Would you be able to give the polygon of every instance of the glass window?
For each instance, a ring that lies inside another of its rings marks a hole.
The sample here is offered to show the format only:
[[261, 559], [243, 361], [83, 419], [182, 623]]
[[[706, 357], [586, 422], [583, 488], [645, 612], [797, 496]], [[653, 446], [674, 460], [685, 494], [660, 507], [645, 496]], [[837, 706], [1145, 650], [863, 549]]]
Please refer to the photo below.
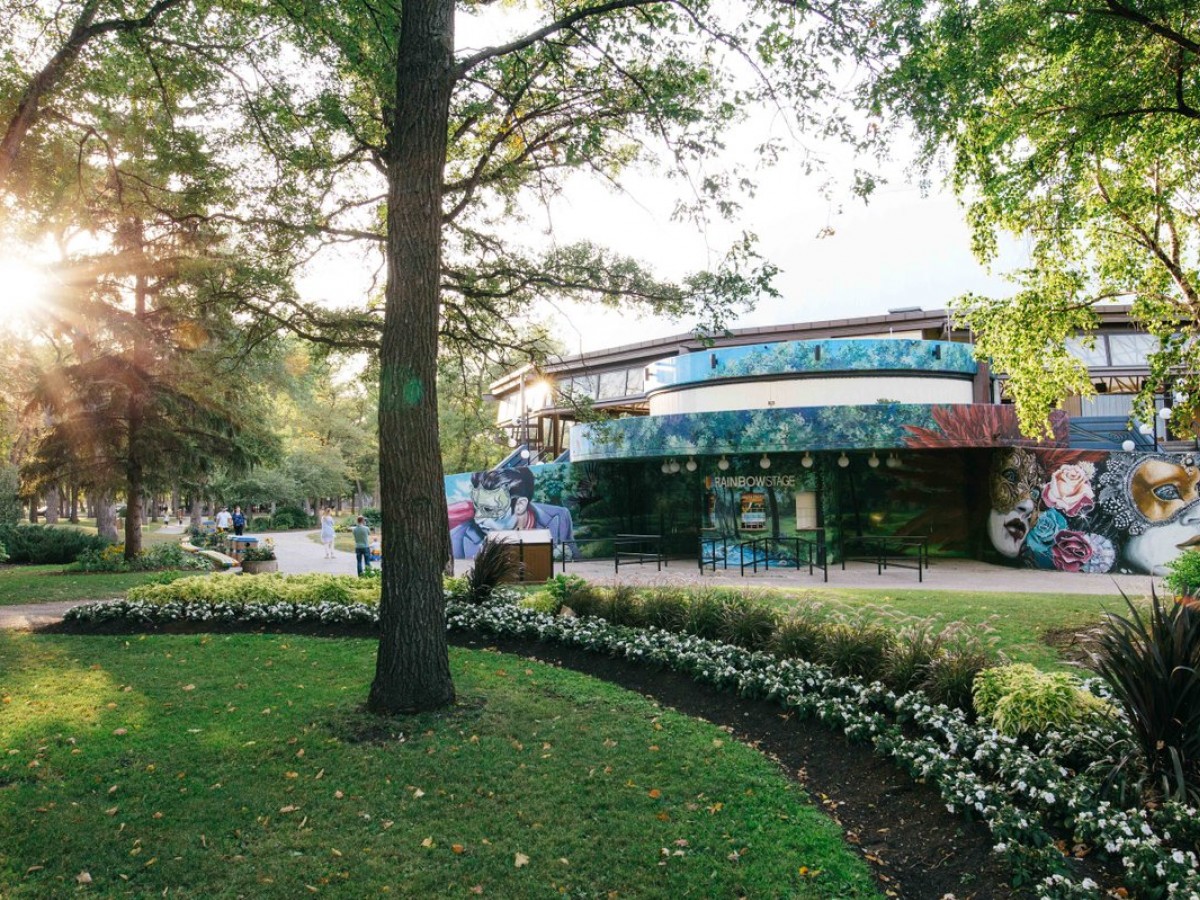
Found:
[[598, 399], [606, 400], [623, 398], [625, 394], [626, 371], [621, 369], [620, 371], [603, 373], [599, 377], [599, 392]]
[[1112, 335], [1108, 337], [1113, 366], [1128, 366], [1135, 367], [1146, 366], [1149, 355], [1157, 349], [1157, 340], [1153, 335], [1132, 333]]
[[1086, 338], [1068, 338], [1065, 343], [1068, 352], [1085, 363], [1088, 367], [1097, 366], [1109, 366], [1105, 341], [1105, 336], [1097, 335], [1094, 339], [1094, 343], [1090, 348], [1085, 344]]
[[643, 393], [645, 389], [645, 370], [642, 366], [637, 368], [629, 369], [627, 373], [626, 392], [627, 395], [634, 395]]

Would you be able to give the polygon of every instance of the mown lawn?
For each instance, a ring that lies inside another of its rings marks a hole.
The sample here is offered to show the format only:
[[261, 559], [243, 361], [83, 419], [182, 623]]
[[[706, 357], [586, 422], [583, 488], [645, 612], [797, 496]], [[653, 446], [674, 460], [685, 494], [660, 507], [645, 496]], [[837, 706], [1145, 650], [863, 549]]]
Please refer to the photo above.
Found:
[[1061, 667], [1063, 663], [1056, 651], [1043, 640], [1048, 631], [1075, 630], [1100, 622], [1106, 612], [1125, 612], [1125, 602], [1119, 594], [1108, 596], [1091, 595], [911, 590], [840, 589], [831, 588], [799, 591], [778, 590], [764, 593], [763, 597], [775, 605], [785, 607], [803, 601], [814, 601], [836, 607], [855, 609], [871, 606], [888, 607], [903, 615], [934, 619], [945, 623], [957, 621], [988, 625], [999, 649], [1014, 661], [1028, 662], [1043, 668]]
[[129, 588], [139, 585], [179, 577], [200, 574], [196, 572], [164, 572], [104, 573], [91, 574], [65, 571], [63, 565], [15, 565], [0, 567], [0, 606], [74, 600], [105, 600], [123, 597]]
[[81, 637], [0, 634], [0, 861], [0, 895], [15, 898], [65, 896], [81, 890], [106, 896], [271, 897], [399, 895], [413, 897], [878, 897], [864, 863], [846, 849], [838, 832], [771, 763], [714, 727], [659, 708], [644, 698], [573, 673], [499, 654], [453, 650], [452, 664], [461, 702], [449, 712], [383, 721], [359, 711], [373, 670], [373, 641], [268, 635]]

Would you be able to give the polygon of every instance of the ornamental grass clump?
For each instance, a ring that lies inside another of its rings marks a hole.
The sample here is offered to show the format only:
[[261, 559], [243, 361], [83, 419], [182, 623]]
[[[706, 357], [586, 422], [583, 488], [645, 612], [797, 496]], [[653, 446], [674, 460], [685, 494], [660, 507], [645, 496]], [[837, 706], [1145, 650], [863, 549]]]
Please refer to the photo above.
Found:
[[824, 641], [824, 630], [828, 615], [819, 603], [806, 603], [792, 609], [786, 617], [779, 622], [773, 636], [771, 649], [780, 657], [810, 661], [816, 661]]
[[998, 664], [1000, 659], [993, 646], [993, 641], [985, 638], [974, 628], [961, 623], [951, 623], [942, 633], [943, 646], [941, 651], [930, 663], [920, 687], [934, 702], [969, 712], [973, 711], [973, 688], [975, 679], [979, 673]]
[[659, 586], [650, 589], [642, 594], [640, 600], [642, 617], [646, 625], [675, 633], [684, 630], [687, 621], [689, 602], [686, 594], [681, 588], [666, 586]]
[[1079, 679], [1068, 673], [1045, 673], [1028, 664], [1014, 664], [985, 669], [976, 676], [974, 683], [974, 708], [981, 721], [989, 721], [1000, 733], [1012, 736], [1030, 736], [1043, 733], [1053, 728], [1063, 728], [1112, 711], [1108, 704], [1084, 690]]
[[716, 639], [721, 626], [725, 596], [722, 592], [711, 588], [701, 588], [692, 596], [684, 629], [687, 633], [708, 639]]
[[887, 649], [880, 674], [885, 684], [898, 693], [904, 693], [917, 687], [927, 678], [931, 664], [941, 651], [943, 644], [941, 629], [931, 620], [919, 620], [901, 627], [895, 634], [893, 641]]
[[615, 625], [639, 626], [643, 623], [637, 590], [628, 584], [616, 584], [610, 588], [598, 589], [598, 605], [595, 614]]
[[879, 679], [888, 652], [894, 639], [890, 629], [862, 621], [841, 621], [829, 623], [825, 628], [823, 644], [819, 651], [819, 661], [828, 666], [835, 675], [857, 677], [869, 682]]
[[520, 564], [503, 543], [489, 540], [483, 543], [474, 558], [472, 567], [465, 576], [467, 590], [463, 599], [467, 602], [477, 604], [485, 603], [490, 599], [496, 587], [515, 578], [518, 573]]
[[747, 596], [741, 596], [732, 599], [722, 605], [717, 635], [718, 640], [751, 650], [764, 650], [770, 647], [780, 618], [773, 609]]
[[1110, 612], [1102, 625], [1089, 665], [1107, 682], [1114, 702], [1124, 711], [1138, 752], [1135, 759], [1125, 757], [1117, 763], [1118, 770], [1132, 761], [1143, 768], [1145, 794], [1194, 803], [1200, 796], [1200, 609], [1162, 598], [1152, 591], [1149, 611], [1143, 615], [1126, 596], [1128, 618]]

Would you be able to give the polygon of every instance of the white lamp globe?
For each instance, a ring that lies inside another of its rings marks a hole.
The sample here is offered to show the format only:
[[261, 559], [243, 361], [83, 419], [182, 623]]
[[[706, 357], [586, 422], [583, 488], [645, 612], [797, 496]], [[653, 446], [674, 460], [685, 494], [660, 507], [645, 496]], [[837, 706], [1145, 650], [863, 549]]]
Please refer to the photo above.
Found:
[[694, 458], [691, 457], [690, 456], [684, 467], [690, 472], [697, 471], [698, 465]]
[[728, 470], [730, 466], [728, 459], [722, 454], [717, 464], [718, 469], [722, 471]]
[[844, 468], [848, 467], [850, 462], [848, 457], [843, 451], [838, 458], [837, 463], [839, 467]]
[[1138, 432], [1143, 435], [1150, 435], [1153, 431], [1153, 426], [1147, 423], [1141, 423], [1138, 427]]
[[669, 469], [671, 474], [679, 473], [680, 469], [680, 464], [676, 460], [672, 459], [669, 464]]
[[880, 464], [880, 460], [874, 451], [868, 459], [868, 465], [872, 468], [877, 468]]
[[1133, 440], [1128, 439], [1122, 442], [1122, 447], [1123, 451], [1128, 452], [1132, 452], [1135, 448], [1135, 444]]
[[760, 467], [765, 470], [770, 468], [771, 462], [768, 456], [764, 453], [759, 462]]
[[670, 466], [668, 462], [664, 460], [660, 468], [663, 474], [670, 474]]
[[1165, 421], [1170, 419], [1172, 415], [1172, 411], [1171, 407], [1164, 407], [1158, 411], [1158, 417]]
[[519, 455], [523, 459], [529, 459], [531, 455], [529, 448], [522, 448]]
[[900, 458], [895, 453], [890, 453], [886, 461], [886, 466], [889, 468], [898, 468], [901, 464]]
[[801, 464], [804, 468], [808, 469], [812, 467], [814, 463], [813, 457], [807, 451], [801, 459]]

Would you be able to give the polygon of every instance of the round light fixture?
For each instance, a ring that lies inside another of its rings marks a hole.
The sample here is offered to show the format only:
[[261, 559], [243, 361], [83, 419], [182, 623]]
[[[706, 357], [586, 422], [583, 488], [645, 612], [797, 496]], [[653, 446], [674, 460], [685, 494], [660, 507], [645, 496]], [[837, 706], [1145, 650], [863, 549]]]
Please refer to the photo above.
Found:
[[664, 474], [670, 474], [670, 465], [668, 461], [664, 460], [660, 468], [661, 472]]
[[671, 474], [675, 474], [679, 472], [681, 467], [677, 460], [671, 458], [669, 465], [669, 470]]
[[848, 457], [845, 452], [842, 452], [837, 460], [837, 465], [842, 468], [845, 468], [849, 466], [850, 461]]
[[880, 460], [875, 452], [873, 451], [870, 456], [868, 460], [868, 465], [872, 468], [878, 468], [880, 464]]
[[886, 460], [886, 466], [889, 468], [897, 468], [901, 466], [901, 461], [897, 454], [890, 452]]
[[1132, 452], [1135, 448], [1135, 444], [1133, 440], [1126, 439], [1122, 444], [1122, 449], [1126, 452]]
[[695, 472], [699, 466], [695, 460], [694, 457], [689, 457], [688, 461], [686, 462], [685, 467], [689, 472]]
[[717, 463], [718, 470], [724, 471], [728, 470], [730, 466], [730, 462], [729, 461], [724, 454], [723, 454]]
[[1172, 411], [1171, 407], [1164, 406], [1163, 408], [1158, 411], [1158, 417], [1165, 421], [1170, 419], [1172, 415]]
[[759, 464], [762, 469], [769, 469], [771, 465], [771, 461], [768, 456], [765, 452], [760, 459]]
[[804, 455], [801, 460], [801, 464], [804, 468], [808, 469], [812, 467], [814, 463], [814, 460], [810, 453], [806, 451]]
[[530, 451], [527, 447], [523, 447], [520, 451], [520, 457], [525, 460], [529, 459], [531, 455]]
[[518, 442], [514, 436], [508, 440], [508, 446], [511, 448], [515, 448]]
[[1138, 427], [1138, 432], [1143, 435], [1149, 435], [1153, 433], [1153, 426], [1147, 423], [1141, 423]]

